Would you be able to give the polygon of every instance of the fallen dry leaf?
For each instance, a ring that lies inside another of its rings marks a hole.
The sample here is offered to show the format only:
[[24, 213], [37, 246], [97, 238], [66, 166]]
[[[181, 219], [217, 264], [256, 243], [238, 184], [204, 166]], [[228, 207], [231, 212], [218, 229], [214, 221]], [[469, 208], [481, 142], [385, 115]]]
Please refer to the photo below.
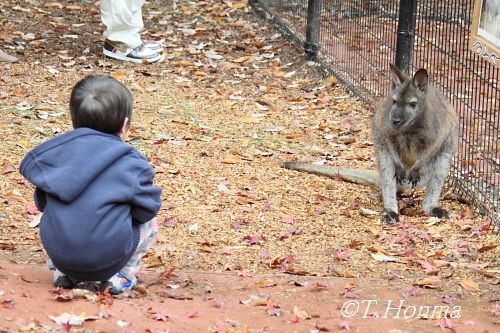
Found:
[[465, 278], [460, 281], [460, 285], [465, 289], [472, 292], [479, 292], [480, 290], [479, 286], [478, 285], [476, 282], [469, 278]]
[[381, 253], [370, 253], [370, 254], [374, 260], [382, 262], [401, 262], [401, 260], [393, 256], [386, 255]]
[[293, 310], [293, 314], [299, 318], [303, 320], [309, 319], [311, 318], [309, 314], [305, 311], [296, 306], [294, 306]]
[[245, 8], [248, 5], [244, 2], [237, 2], [233, 4], [232, 7], [232, 8], [239, 9]]
[[222, 162], [226, 164], [236, 164], [240, 162], [241, 160], [241, 158], [239, 156], [235, 155], [229, 155], [225, 156]]

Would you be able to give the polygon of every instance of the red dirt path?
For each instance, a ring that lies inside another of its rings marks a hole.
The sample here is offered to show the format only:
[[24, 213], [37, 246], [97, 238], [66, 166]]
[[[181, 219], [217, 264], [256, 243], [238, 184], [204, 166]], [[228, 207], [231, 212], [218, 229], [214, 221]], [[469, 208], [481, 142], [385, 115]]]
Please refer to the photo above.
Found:
[[[403, 296], [396, 287], [389, 288], [387, 281], [380, 280], [306, 277], [286, 275], [274, 276], [249, 276], [245, 273], [236, 274], [232, 273], [174, 272], [176, 276], [162, 277], [159, 271], [147, 270], [142, 273], [143, 284], [132, 297], [112, 299], [112, 305], [102, 305], [110, 301], [109, 297], [96, 297], [91, 295], [86, 299], [72, 299], [71, 292], [65, 291], [60, 298], [70, 298], [67, 302], [56, 301], [51, 282], [51, 274], [45, 267], [36, 265], [23, 265], [0, 262], [0, 332], [215, 332], [338, 332], [342, 331], [361, 332], [439, 332], [441, 327], [447, 332], [495, 332], [492, 304], [473, 295], [455, 301], [448, 307], [460, 306], [460, 319], [419, 319], [417, 315], [411, 316], [412, 306], [446, 306], [442, 299], [443, 293], [437, 290], [421, 289], [416, 296]], [[47, 316], [58, 316], [64, 312], [80, 315], [83, 311], [87, 316], [97, 316], [96, 320], [89, 320], [79, 327], [61, 327]], [[342, 320], [340, 308], [348, 301], [375, 300], [379, 303], [369, 309], [367, 318], [362, 318], [367, 303], [362, 304], [359, 313], [346, 320]], [[405, 305], [398, 316], [398, 310], [391, 308], [384, 319], [390, 299], [394, 308], [403, 300]], [[112, 314], [107, 318], [99, 318], [99, 314]], [[403, 318], [406, 309], [407, 319]]]

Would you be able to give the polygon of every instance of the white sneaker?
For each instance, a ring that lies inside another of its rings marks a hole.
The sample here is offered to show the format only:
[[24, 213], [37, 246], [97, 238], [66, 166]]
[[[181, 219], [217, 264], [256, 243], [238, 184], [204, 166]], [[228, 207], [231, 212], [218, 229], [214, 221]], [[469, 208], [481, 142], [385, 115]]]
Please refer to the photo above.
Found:
[[[105, 56], [115, 59], [120, 60], [129, 61], [137, 63], [155, 63], [161, 59], [161, 54], [158, 52], [148, 47], [144, 43], [134, 48], [127, 48], [124, 44], [111, 42], [113, 41], [106, 40], [103, 47], [103, 52]], [[161, 46], [157, 44], [152, 44], [155, 45]]]
[[145, 46], [151, 50], [155, 51], [155, 52], [159, 53], [163, 52], [164, 49], [162, 45], [157, 43], [145, 43]]
[[[2, 50], [0, 48], [0, 62], [5, 62], [12, 63], [17, 62], [17, 58], [6, 53]], [[157, 43], [156, 45], [158, 45]]]

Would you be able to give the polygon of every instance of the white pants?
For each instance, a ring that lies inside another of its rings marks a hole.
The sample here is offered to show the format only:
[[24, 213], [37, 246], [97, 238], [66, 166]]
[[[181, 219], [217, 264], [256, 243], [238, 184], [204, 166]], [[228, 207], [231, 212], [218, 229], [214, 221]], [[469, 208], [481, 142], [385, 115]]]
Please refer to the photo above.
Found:
[[142, 43], [139, 32], [143, 27], [142, 13], [141, 9], [145, 1], [146, 0], [101, 0], [100, 3], [101, 17], [102, 21], [106, 28], [104, 32], [104, 38], [108, 39], [111, 41], [124, 43], [130, 48], [134, 48], [138, 46]]

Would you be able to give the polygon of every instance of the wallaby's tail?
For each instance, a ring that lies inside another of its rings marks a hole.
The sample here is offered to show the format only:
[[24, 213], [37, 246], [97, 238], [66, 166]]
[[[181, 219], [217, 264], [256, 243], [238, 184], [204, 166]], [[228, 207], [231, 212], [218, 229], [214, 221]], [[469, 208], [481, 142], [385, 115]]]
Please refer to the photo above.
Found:
[[338, 177], [342, 180], [371, 187], [377, 189], [379, 188], [379, 176], [378, 171], [366, 169], [352, 169], [333, 167], [334, 166], [317, 165], [305, 162], [285, 162], [282, 166], [286, 168], [329, 177]]

